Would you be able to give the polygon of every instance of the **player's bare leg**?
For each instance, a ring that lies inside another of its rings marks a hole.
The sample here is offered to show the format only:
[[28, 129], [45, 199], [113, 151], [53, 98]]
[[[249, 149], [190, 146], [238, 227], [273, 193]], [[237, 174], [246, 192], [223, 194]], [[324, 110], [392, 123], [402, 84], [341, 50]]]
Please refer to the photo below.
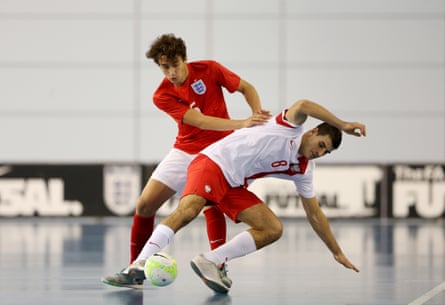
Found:
[[266, 204], [260, 203], [240, 212], [238, 215], [238, 220], [250, 226], [250, 229], [247, 230], [252, 236], [255, 242], [256, 248], [257, 250], [262, 248], [274, 242], [279, 239], [282, 235], [283, 230], [283, 226], [280, 220]]
[[154, 179], [149, 179], [142, 192], [137, 203], [135, 213], [133, 217], [133, 223], [131, 228], [130, 241], [130, 263], [134, 262], [136, 258], [153, 232], [155, 220], [155, 213], [162, 205], [166, 201], [173, 196], [176, 192], [163, 183]]
[[183, 197], [180, 202], [177, 208], [168, 216], [161, 221], [161, 224], [165, 225], [169, 227], [176, 233], [180, 229], [196, 218], [204, 207], [206, 203], [206, 199], [200, 196], [194, 194], [190, 194]]
[[225, 244], [216, 249], [195, 257], [191, 262], [192, 268], [201, 278], [206, 285], [217, 293], [227, 293], [231, 287], [223, 279], [223, 275], [218, 267], [221, 263], [231, 259], [243, 256], [253, 252], [275, 241], [281, 237], [282, 233], [282, 223], [266, 205], [261, 203], [253, 206], [245, 210], [238, 214], [238, 219], [252, 227], [250, 229], [239, 234]]

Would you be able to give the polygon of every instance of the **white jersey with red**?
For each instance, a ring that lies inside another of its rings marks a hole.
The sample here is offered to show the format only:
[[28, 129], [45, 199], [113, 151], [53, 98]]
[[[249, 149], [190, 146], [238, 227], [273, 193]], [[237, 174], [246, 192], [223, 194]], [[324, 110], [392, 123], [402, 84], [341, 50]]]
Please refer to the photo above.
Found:
[[221, 169], [227, 181], [231, 187], [247, 186], [255, 179], [263, 177], [275, 177], [293, 181], [299, 194], [306, 198], [311, 198], [315, 196], [313, 185], [313, 170], [315, 166], [315, 162], [300, 155], [298, 151], [304, 131], [303, 126], [293, 124], [285, 120], [286, 109], [283, 112], [263, 125], [238, 130], [206, 148], [201, 153], [213, 160]]

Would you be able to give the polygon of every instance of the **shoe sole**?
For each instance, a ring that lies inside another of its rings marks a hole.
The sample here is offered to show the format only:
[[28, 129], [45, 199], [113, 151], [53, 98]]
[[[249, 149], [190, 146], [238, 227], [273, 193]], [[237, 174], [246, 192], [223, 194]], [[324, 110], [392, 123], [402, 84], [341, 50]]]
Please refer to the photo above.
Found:
[[135, 284], [131, 284], [125, 285], [127, 284], [122, 284], [112, 281], [110, 281], [104, 278], [102, 278], [101, 281], [105, 284], [107, 284], [116, 287], [126, 288], [139, 289], [143, 289], [143, 285]]
[[191, 266], [194, 271], [202, 280], [208, 287], [218, 293], [225, 294], [227, 294], [229, 290], [219, 284], [204, 277], [199, 268], [193, 261], [190, 262]]

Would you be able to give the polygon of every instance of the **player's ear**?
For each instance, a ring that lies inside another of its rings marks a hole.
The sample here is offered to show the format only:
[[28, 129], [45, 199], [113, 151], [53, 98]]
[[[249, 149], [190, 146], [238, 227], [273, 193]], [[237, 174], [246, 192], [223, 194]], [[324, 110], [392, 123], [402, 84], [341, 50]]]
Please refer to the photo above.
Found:
[[317, 135], [318, 133], [318, 128], [316, 127], [310, 130], [311, 135]]

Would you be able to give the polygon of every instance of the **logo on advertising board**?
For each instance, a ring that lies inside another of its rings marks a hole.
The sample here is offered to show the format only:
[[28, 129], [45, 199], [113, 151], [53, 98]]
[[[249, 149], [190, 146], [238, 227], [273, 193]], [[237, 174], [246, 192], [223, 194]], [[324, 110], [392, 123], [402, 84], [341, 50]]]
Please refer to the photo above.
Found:
[[[384, 173], [381, 167], [375, 166], [331, 166], [319, 165], [314, 175], [314, 189], [320, 205], [329, 217], [347, 217], [352, 216], [361, 217], [376, 216], [376, 204], [378, 197], [377, 186], [382, 182]], [[265, 201], [278, 216], [291, 217], [305, 217], [305, 213], [300, 201], [299, 196], [296, 191], [296, 187], [292, 181], [275, 178], [264, 178], [256, 180], [248, 188]]]
[[141, 167], [134, 165], [106, 165], [103, 170], [104, 182], [103, 194], [106, 207], [112, 212], [117, 215], [128, 215], [134, 211], [136, 203], [141, 191]]
[[397, 165], [393, 167], [394, 182], [393, 180], [393, 210], [392, 212], [394, 217], [403, 218], [411, 216], [419, 216], [425, 218], [432, 218], [443, 217], [445, 214], [445, 166], [439, 165], [425, 165], [419, 166]]

